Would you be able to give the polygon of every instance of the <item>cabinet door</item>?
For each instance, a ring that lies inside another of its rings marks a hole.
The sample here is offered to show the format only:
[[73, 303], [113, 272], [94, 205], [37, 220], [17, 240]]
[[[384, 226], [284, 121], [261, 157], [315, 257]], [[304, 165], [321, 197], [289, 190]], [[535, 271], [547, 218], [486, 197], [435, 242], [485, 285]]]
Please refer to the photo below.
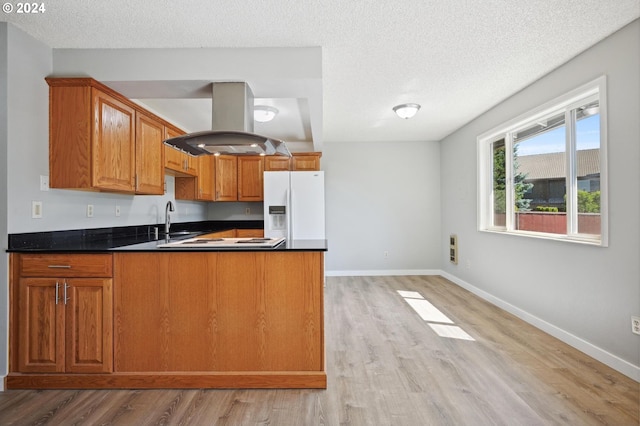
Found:
[[264, 161], [263, 157], [259, 156], [243, 156], [238, 158], [238, 201], [263, 201], [263, 183]]
[[185, 164], [184, 160], [185, 154], [178, 150], [169, 146], [165, 145], [164, 148], [164, 158], [165, 156], [164, 164], [165, 168], [181, 173], [184, 173], [185, 169]]
[[237, 190], [237, 157], [229, 155], [222, 155], [218, 156], [215, 156], [215, 182], [216, 192], [215, 201], [237, 201], [238, 197]]
[[[216, 283], [213, 275], [216, 253], [193, 252], [189, 253], [115, 253], [115, 311], [116, 319], [114, 372], [173, 371], [216, 371], [216, 360], [223, 348], [217, 348], [215, 341], [217, 326]], [[141, 263], [148, 267], [140, 268]]]
[[198, 174], [197, 178], [198, 186], [198, 193], [196, 196], [197, 200], [213, 201], [215, 197], [215, 172], [214, 174], [215, 166], [214, 157], [209, 155], [206, 155], [197, 157], [198, 163]]
[[265, 164], [264, 171], [289, 171], [290, 167], [290, 158], [282, 156], [265, 156]]
[[[178, 176], [194, 176], [197, 174], [196, 159], [181, 151], [170, 146], [164, 145], [164, 167]], [[165, 126], [164, 131], [164, 139], [167, 139], [179, 136], [185, 133], [176, 128]]]
[[292, 164], [291, 171], [320, 171], [320, 161], [321, 153], [294, 153], [292, 157]]
[[113, 350], [112, 335], [112, 279], [88, 279], [67, 279], [68, 287], [65, 293], [67, 298], [65, 307], [66, 311], [65, 317], [66, 333], [65, 339], [66, 371], [73, 373], [96, 373], [112, 371], [112, 354]]
[[64, 332], [65, 328], [64, 303], [62, 299], [62, 292], [63, 280], [54, 278], [27, 278], [19, 280], [19, 347], [18, 372], [64, 372]]
[[93, 186], [99, 189], [127, 192], [134, 192], [135, 160], [135, 146], [134, 109], [110, 96], [103, 93], [96, 89], [92, 89], [94, 121], [92, 145], [93, 151], [92, 162], [92, 174]]
[[137, 194], [145, 194], [160, 195], [164, 194], [164, 168], [163, 164], [164, 146], [162, 142], [164, 134], [164, 128], [163, 124], [147, 116], [140, 112], [136, 112], [136, 160], [135, 189]]

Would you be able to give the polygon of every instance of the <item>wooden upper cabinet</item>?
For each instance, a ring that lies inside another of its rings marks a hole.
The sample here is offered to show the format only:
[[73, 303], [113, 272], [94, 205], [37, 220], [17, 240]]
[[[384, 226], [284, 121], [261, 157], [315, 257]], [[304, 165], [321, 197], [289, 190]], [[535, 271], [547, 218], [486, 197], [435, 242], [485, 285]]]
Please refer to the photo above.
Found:
[[316, 171], [320, 170], [320, 158], [322, 154], [321, 152], [312, 152], [308, 153], [293, 153], [291, 160], [291, 170], [296, 171]]
[[214, 201], [215, 197], [215, 161], [213, 156], [209, 155], [204, 155], [197, 157], [198, 165], [197, 187], [198, 191], [196, 195], [196, 200]]
[[136, 172], [135, 177], [136, 193], [141, 194], [147, 194], [162, 195], [164, 192], [164, 146], [162, 142], [164, 137], [164, 125], [160, 122], [140, 112], [136, 112]]
[[197, 176], [193, 177], [175, 176], [175, 195], [176, 199], [184, 200], [203, 201], [214, 201], [215, 195], [215, 180], [214, 167], [215, 169], [214, 157], [209, 155], [198, 156], [193, 158], [197, 161]]
[[135, 187], [135, 130], [134, 126], [135, 110], [115, 98], [92, 87], [94, 123], [93, 152], [92, 160], [93, 180], [93, 186], [100, 189], [128, 192], [132, 192]]
[[290, 157], [280, 156], [276, 156], [273, 155], [269, 156], [264, 156], [264, 171], [286, 171], [290, 170]]
[[133, 193], [135, 188], [135, 110], [133, 106], [110, 92], [108, 88], [99, 84], [91, 79], [46, 79], [50, 86], [50, 133], [49, 148], [50, 186], [54, 188], [63, 188], [125, 192]]
[[215, 201], [238, 201], [237, 176], [238, 157], [231, 155], [220, 155], [215, 157]]
[[264, 157], [260, 156], [238, 156], [238, 182], [237, 186], [238, 196], [238, 201], [263, 201], [263, 183], [264, 161]]
[[[164, 168], [172, 174], [178, 176], [197, 176], [197, 157], [193, 157], [177, 149], [167, 145], [164, 145]], [[174, 127], [169, 126], [165, 126], [164, 131], [164, 136], [163, 140], [179, 136], [184, 134], [184, 132]]]

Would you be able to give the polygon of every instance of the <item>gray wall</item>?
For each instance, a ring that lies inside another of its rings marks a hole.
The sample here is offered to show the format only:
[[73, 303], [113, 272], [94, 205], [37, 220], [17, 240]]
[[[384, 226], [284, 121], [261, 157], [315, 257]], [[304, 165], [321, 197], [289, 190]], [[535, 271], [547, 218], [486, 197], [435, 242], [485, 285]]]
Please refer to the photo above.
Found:
[[[9, 112], [8, 133], [8, 233], [15, 233], [148, 224], [164, 222], [164, 208], [166, 201], [174, 199], [174, 179], [166, 176], [166, 194], [162, 196], [139, 196], [56, 189], [40, 191], [40, 176], [48, 176], [48, 86], [44, 79], [53, 73], [53, 54], [52, 49], [13, 26], [9, 25], [9, 46], [8, 105]], [[173, 218], [174, 223], [207, 219], [207, 207], [205, 203], [179, 202]], [[43, 218], [31, 219], [31, 203], [35, 200], [43, 202]], [[86, 218], [86, 204], [94, 204], [94, 217]], [[115, 205], [121, 206], [121, 216], [115, 217]], [[83, 75], [80, 68], [76, 75]]]
[[[640, 54], [640, 22], [636, 21], [554, 71], [444, 139], [441, 144], [442, 218], [442, 233], [458, 233], [460, 263], [456, 266], [447, 261], [447, 247], [441, 244], [442, 268], [454, 280], [519, 315], [588, 353], [639, 379], [640, 353], [640, 336], [631, 334], [630, 317], [640, 315], [640, 249], [638, 184], [640, 180]], [[607, 76], [608, 106], [609, 233], [609, 247], [605, 248], [562, 242], [477, 232], [476, 169], [476, 136], [603, 74]]]
[[442, 245], [440, 227], [440, 147], [438, 142], [368, 142], [354, 143], [325, 142], [322, 161], [326, 182], [326, 222], [329, 247], [325, 264], [328, 275], [355, 275], [425, 273], [436, 273], [440, 267], [440, 249]]
[[[8, 285], [7, 278], [8, 274], [7, 233], [7, 208], [8, 203], [7, 190], [7, 165], [8, 107], [7, 95], [8, 73], [8, 24], [0, 21], [0, 243], [0, 349], [0, 377], [4, 377], [8, 371], [8, 353], [6, 349], [6, 344], [1, 344], [8, 341]], [[0, 391], [4, 386], [4, 382], [0, 382]]]

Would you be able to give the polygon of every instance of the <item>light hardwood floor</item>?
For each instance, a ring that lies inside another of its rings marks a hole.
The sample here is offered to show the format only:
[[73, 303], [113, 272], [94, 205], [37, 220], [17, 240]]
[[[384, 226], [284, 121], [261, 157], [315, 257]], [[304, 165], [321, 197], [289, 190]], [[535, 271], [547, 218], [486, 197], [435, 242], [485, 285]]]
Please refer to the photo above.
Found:
[[[10, 390], [0, 394], [0, 425], [99, 425], [475, 425], [638, 425], [640, 421], [640, 388], [639, 384], [440, 277], [327, 277], [325, 307], [328, 390], [194, 390], [32, 391]], [[473, 341], [439, 337], [396, 291], [417, 291], [472, 337]]]

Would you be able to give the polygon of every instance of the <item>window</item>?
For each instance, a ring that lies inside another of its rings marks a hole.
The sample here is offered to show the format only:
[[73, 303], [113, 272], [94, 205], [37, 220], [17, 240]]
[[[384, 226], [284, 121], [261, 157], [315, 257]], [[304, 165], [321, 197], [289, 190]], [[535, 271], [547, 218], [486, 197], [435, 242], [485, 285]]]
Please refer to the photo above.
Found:
[[478, 223], [479, 230], [588, 243], [607, 246], [606, 147], [606, 110], [605, 77], [601, 77], [581, 87], [478, 137], [479, 208]]

